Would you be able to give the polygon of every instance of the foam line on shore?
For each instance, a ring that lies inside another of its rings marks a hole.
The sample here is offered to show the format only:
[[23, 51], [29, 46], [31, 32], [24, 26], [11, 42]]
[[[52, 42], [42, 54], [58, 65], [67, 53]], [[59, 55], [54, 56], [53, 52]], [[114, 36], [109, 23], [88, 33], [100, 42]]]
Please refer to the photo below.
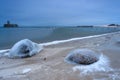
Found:
[[44, 43], [38, 44], [41, 45], [46, 46], [58, 44], [68, 42], [78, 40], [86, 39], [91, 38], [104, 36], [110, 34], [112, 34], [117, 33], [115, 32], [113, 33], [109, 33], [98, 35], [89, 36], [83, 37], [73, 38], [65, 40], [61, 40], [55, 41]]
[[6, 49], [4, 50], [0, 50], [0, 54], [8, 52], [10, 49]]
[[[41, 43], [38, 45], [46, 46], [58, 44], [72, 41], [84, 39], [97, 37], [104, 36], [109, 34], [113, 34], [118, 32], [111, 32], [113, 33], [109, 33], [98, 35], [89, 36], [83, 37], [73, 38], [65, 40], [52, 41], [52, 42]], [[3, 53], [4, 53], [10, 50], [11, 49], [6, 49], [4, 50], [0, 50], [0, 54]]]

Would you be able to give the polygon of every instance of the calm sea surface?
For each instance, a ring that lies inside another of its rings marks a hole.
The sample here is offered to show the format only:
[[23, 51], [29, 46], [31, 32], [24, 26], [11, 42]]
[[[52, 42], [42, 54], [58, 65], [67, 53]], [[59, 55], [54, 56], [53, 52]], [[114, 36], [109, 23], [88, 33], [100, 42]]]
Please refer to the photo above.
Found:
[[80, 37], [94, 35], [107, 33], [112, 32], [120, 31], [120, 28], [113, 28], [97, 27], [85, 27], [87, 28], [81, 27], [60, 27], [54, 28], [56, 27], [40, 28], [35, 28], [31, 27], [33, 28], [0, 28], [0, 49], [2, 49], [11, 48], [14, 44], [15, 43], [20, 40], [23, 39], [29, 39], [35, 42], [39, 43], [48, 42], [56, 40], [63, 40], [71, 38]]

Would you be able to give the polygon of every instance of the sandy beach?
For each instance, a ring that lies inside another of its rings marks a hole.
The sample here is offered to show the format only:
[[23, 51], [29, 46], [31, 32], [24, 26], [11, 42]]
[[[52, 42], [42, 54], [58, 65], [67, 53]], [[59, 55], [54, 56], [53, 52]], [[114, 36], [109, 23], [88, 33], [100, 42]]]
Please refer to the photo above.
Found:
[[[6, 57], [1, 57], [0, 60], [0, 80], [120, 80], [120, 76], [119, 78], [120, 72], [120, 59], [119, 61], [120, 55], [120, 32], [114, 32], [116, 33], [111, 33], [97, 37], [93, 37], [75, 40], [62, 43], [58, 44], [48, 45], [50, 46], [44, 46], [44, 47], [43, 51], [36, 55], [28, 58], [18, 59], [10, 59]], [[64, 61], [64, 59], [71, 50], [77, 49], [79, 48], [83, 49], [84, 48], [90, 49], [103, 54], [108, 57], [110, 62], [109, 63], [112, 70], [108, 71], [101, 71], [89, 73], [86, 74], [88, 75], [81, 74], [81, 72], [79, 70], [75, 71], [73, 69], [76, 65], [69, 64]]]

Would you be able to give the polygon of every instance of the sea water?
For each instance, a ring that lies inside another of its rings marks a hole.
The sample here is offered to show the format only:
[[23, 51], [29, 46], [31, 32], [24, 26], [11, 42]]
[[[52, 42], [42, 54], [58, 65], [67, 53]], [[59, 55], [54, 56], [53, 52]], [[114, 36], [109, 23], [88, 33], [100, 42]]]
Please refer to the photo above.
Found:
[[88, 36], [101, 34], [113, 32], [120, 31], [120, 28], [114, 28], [98, 27], [36, 27], [32, 26], [34, 27], [27, 27], [11, 28], [2, 28], [1, 26], [0, 31], [0, 50], [3, 49], [11, 48], [17, 41], [24, 39], [29, 39], [35, 42], [39, 43], [43, 43], [59, 40], [64, 40], [72, 38], [81, 37], [83, 37]]

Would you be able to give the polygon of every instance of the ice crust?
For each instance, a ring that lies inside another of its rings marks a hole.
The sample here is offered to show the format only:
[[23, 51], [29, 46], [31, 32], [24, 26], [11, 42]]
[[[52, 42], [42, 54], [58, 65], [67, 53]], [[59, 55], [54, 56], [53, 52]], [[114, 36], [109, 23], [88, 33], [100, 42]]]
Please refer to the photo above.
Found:
[[34, 55], [40, 52], [43, 48], [42, 46], [37, 44], [37, 43], [30, 41], [32, 40], [26, 39], [24, 39], [18, 42], [11, 48], [7, 54], [9, 58], [20, 58], [29, 57]]

